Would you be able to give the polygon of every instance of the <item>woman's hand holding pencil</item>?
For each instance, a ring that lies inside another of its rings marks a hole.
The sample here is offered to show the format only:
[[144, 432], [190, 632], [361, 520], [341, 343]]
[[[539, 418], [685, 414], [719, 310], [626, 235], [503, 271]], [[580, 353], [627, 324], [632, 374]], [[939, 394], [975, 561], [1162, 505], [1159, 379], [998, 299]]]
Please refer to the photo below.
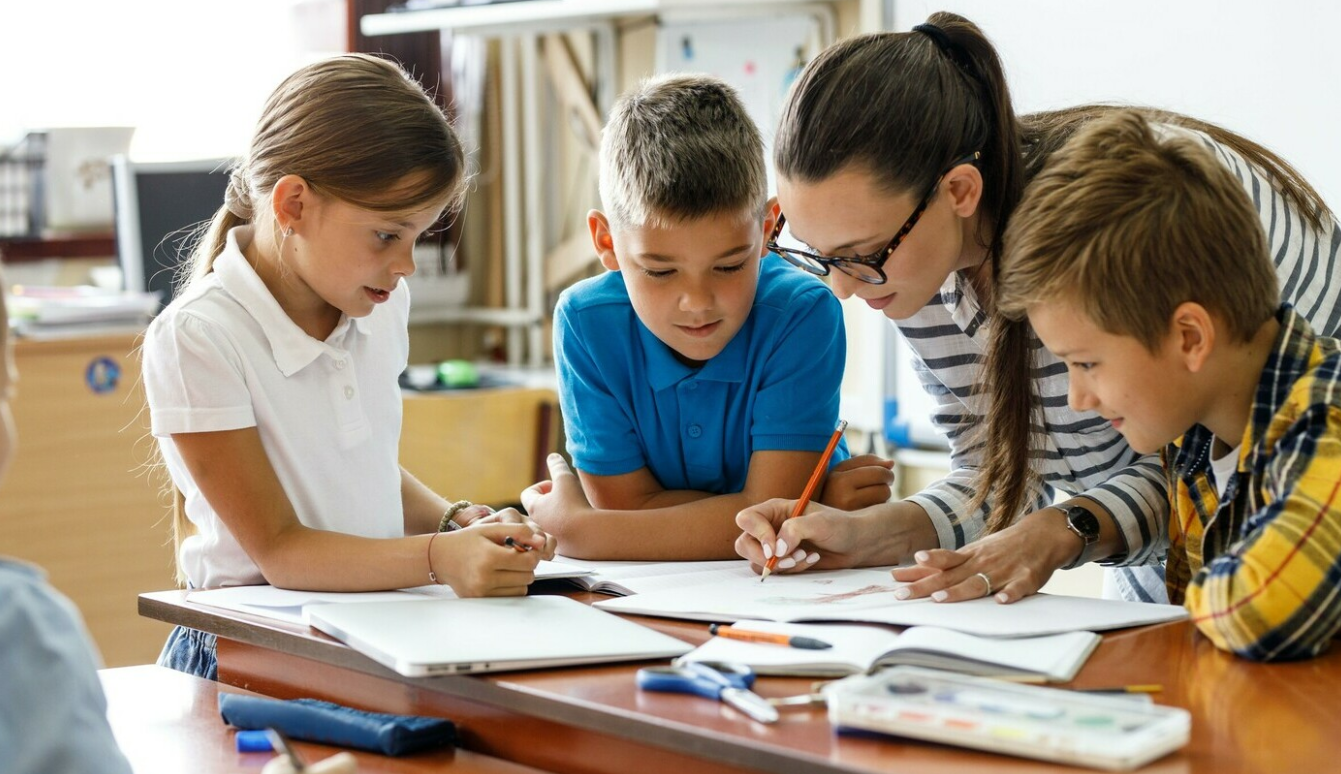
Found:
[[[791, 544], [796, 547], [796, 553], [790, 556], [784, 555], [789, 547], [781, 538], [776, 543], [761, 541], [760, 548], [765, 558], [761, 575], [761, 582], [780, 566], [784, 569], [790, 569], [798, 564], [811, 565], [816, 564], [821, 558], [816, 552], [807, 553], [799, 548], [799, 542]], [[846, 421], [840, 421], [834, 431], [799, 499], [793, 504], [789, 519], [795, 519], [804, 513], [828, 469], [830, 459], [847, 425]], [[741, 516], [754, 509], [750, 509], [737, 515], [737, 522], [740, 526]], [[780, 502], [776, 500], [769, 503]]]

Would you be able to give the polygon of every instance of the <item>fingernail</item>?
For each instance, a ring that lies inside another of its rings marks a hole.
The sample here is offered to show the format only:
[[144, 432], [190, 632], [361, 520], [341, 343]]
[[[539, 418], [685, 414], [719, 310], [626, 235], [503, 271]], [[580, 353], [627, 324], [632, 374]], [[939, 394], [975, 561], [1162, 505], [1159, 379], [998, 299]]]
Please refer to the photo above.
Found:
[[899, 588], [894, 593], [894, 597], [899, 600], [906, 600], [911, 596], [911, 592], [906, 588]]
[[820, 557], [817, 552], [812, 552], [806, 556], [805, 560], [807, 564], [814, 564], [819, 561]]
[[765, 543], [761, 544], [762, 549], [765, 559], [771, 559], [773, 555], [772, 545]]
[[917, 551], [914, 557], [917, 562], [921, 563], [925, 562], [929, 560], [929, 553], [925, 551]]
[[948, 597], [948, 592], [941, 590], [935, 592], [931, 595], [932, 599], [937, 602], [941, 602], [945, 601]]
[[784, 540], [778, 539], [776, 542], [776, 546], [775, 550], [776, 554], [780, 557], [785, 556], [787, 552], [787, 545]]
[[806, 555], [805, 551], [801, 549], [797, 549], [796, 551], [792, 553], [791, 558], [797, 562], [803, 561]]
[[995, 598], [998, 603], [1004, 604], [1009, 602], [1009, 598], [1006, 593], [1002, 592], [997, 594]]
[[781, 569], [790, 569], [796, 566], [795, 560], [789, 557], [787, 557], [778, 562], [777, 566]]

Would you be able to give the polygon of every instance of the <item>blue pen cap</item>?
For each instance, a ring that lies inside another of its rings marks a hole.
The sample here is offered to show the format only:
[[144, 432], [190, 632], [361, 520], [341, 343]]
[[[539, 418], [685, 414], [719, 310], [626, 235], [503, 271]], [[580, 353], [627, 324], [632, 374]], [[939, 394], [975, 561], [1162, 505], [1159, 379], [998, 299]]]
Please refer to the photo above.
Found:
[[273, 747], [265, 729], [258, 730], [240, 730], [236, 732], [236, 747], [238, 752], [273, 752]]

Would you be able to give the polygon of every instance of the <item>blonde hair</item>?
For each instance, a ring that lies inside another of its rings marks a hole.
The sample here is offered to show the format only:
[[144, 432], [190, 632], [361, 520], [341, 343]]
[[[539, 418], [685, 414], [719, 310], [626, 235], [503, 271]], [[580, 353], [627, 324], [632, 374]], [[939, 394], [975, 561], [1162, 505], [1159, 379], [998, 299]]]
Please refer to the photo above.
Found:
[[662, 225], [722, 213], [747, 212], [762, 219], [767, 201], [767, 183], [762, 137], [734, 89], [715, 77], [675, 74], [646, 80], [618, 100], [603, 131], [600, 152], [599, 188], [604, 211], [614, 229]]
[[[207, 276], [225, 247], [228, 232], [238, 225], [255, 225], [255, 238], [270, 238], [278, 251], [279, 234], [272, 213], [265, 205], [279, 179], [287, 175], [301, 176], [314, 191], [364, 209], [386, 213], [414, 212], [435, 205], [453, 210], [459, 207], [465, 192], [465, 153], [445, 113], [423, 87], [394, 62], [364, 53], [332, 57], [303, 67], [286, 78], [267, 100], [246, 156], [232, 166], [224, 204], [203, 228], [177, 279], [182, 288]], [[172, 489], [174, 562], [184, 539], [196, 531], [185, 514], [183, 496]], [[186, 580], [177, 566], [178, 582]]]
[[[1152, 352], [1165, 339], [1171, 317], [1180, 303], [1196, 302], [1223, 321], [1232, 340], [1248, 341], [1274, 313], [1280, 302], [1278, 282], [1258, 213], [1238, 178], [1214, 157], [1201, 138], [1178, 130], [1162, 137], [1139, 110], [1116, 110], [1096, 118], [1078, 130], [1033, 179], [1007, 227], [995, 292], [997, 312], [1005, 320], [1020, 322], [1036, 304], [1060, 300], [1071, 302], [1106, 332], [1134, 338]], [[999, 382], [1019, 382], [1018, 374], [998, 373], [989, 362], [988, 377], [993, 383], [994, 413], [1010, 413], [1009, 392]], [[1008, 525], [1015, 515], [1007, 497], [994, 502], [987, 529], [994, 532]], [[1038, 401], [1029, 401], [1028, 412], [1037, 422]], [[1014, 496], [1017, 505], [1032, 479]], [[1018, 456], [1010, 464], [1023, 469]]]

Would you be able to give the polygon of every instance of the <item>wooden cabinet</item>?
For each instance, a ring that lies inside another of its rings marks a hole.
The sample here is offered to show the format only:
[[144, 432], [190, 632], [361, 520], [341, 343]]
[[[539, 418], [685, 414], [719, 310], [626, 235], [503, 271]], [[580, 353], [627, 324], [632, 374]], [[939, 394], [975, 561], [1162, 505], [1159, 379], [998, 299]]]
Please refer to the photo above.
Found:
[[[0, 491], [0, 552], [43, 566], [53, 584], [77, 604], [108, 667], [152, 663], [171, 627], [136, 615], [136, 598], [141, 593], [174, 588], [169, 500], [160, 493], [167, 473], [157, 468], [157, 445], [151, 436], [133, 335], [52, 341], [19, 341], [14, 348], [19, 377], [12, 407], [19, 434], [16, 456]], [[555, 393], [550, 389], [498, 388], [407, 396], [401, 448], [402, 463], [428, 485], [447, 497], [497, 505], [517, 503], [519, 491], [536, 481], [536, 467], [554, 444]]]
[[150, 436], [133, 335], [42, 342], [20, 341], [14, 346], [19, 377], [12, 407], [19, 437], [14, 462], [0, 489], [0, 552], [43, 566], [53, 584], [77, 604], [108, 666], [149, 663], [155, 659], [171, 627], [137, 616], [136, 597], [142, 592], [172, 588], [170, 517], [158, 494], [160, 476], [149, 474], [157, 449]]
[[401, 465], [433, 490], [452, 500], [463, 499], [495, 506], [518, 504], [520, 491], [548, 474], [543, 467], [545, 455], [554, 450], [556, 434], [557, 396], [551, 389], [507, 387], [407, 395], [404, 402], [404, 420], [400, 447]]

